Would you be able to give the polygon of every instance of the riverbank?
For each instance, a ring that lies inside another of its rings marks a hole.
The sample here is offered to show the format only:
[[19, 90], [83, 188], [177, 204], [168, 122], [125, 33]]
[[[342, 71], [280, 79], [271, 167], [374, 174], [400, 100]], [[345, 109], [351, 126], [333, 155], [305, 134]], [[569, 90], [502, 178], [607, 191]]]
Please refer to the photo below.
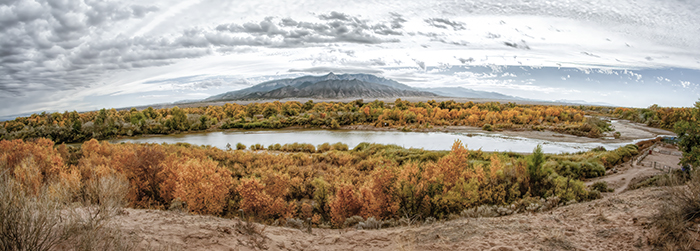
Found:
[[[560, 133], [546, 130], [541, 131], [529, 130], [513, 130], [491, 131], [486, 131], [479, 127], [465, 126], [449, 126], [429, 128], [408, 129], [408, 131], [417, 132], [444, 132], [449, 133], [478, 134], [489, 134], [540, 140], [573, 143], [622, 143], [655, 138], [661, 136], [676, 136], [673, 132], [657, 128], [649, 127], [645, 125], [624, 120], [613, 120], [611, 126], [616, 132], [620, 132], [621, 136], [617, 139], [612, 136], [613, 132], [607, 133], [604, 137], [598, 138], [592, 138]], [[387, 131], [402, 131], [402, 128], [375, 127], [370, 125], [352, 125], [340, 127], [341, 129], [348, 130]]]

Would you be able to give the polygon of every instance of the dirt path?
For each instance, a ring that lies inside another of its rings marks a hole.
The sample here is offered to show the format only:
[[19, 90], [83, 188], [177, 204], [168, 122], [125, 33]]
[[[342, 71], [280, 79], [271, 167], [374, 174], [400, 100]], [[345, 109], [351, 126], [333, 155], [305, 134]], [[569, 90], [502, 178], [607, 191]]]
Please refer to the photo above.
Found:
[[[615, 189], [614, 193], [621, 193], [627, 190], [632, 181], [636, 179], [638, 180], [665, 172], [670, 169], [679, 169], [680, 153], [676, 147], [666, 144], [659, 144], [654, 147], [651, 154], [647, 155], [641, 163], [637, 164], [637, 158], [619, 165], [614, 168], [615, 171], [609, 170], [605, 176], [586, 181], [586, 185], [590, 185], [598, 181], [606, 181], [609, 188], [613, 188]], [[654, 168], [654, 163], [656, 163], [656, 168]]]

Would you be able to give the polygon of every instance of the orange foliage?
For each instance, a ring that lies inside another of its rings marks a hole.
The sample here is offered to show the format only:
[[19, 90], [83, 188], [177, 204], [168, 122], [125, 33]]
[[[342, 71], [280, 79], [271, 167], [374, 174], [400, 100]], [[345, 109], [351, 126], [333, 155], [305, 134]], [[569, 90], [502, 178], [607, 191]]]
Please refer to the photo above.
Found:
[[257, 179], [253, 178], [245, 178], [240, 180], [240, 183], [236, 189], [236, 190], [242, 198], [240, 208], [249, 214], [255, 215], [261, 217], [266, 217], [269, 213], [268, 207], [269, 207], [273, 200], [270, 196], [264, 193], [265, 185]]
[[232, 184], [231, 173], [227, 169], [221, 168], [214, 161], [207, 159], [202, 160], [198, 159], [191, 159], [184, 163], [177, 163], [170, 174], [176, 177], [169, 176], [168, 178], [176, 180], [177, 184], [173, 193], [173, 197], [178, 198], [186, 202], [190, 210], [195, 213], [202, 214], [215, 214], [221, 212], [226, 202], [227, 195]]
[[360, 215], [362, 209], [362, 205], [360, 200], [357, 195], [353, 189], [353, 185], [349, 184], [344, 184], [337, 188], [335, 197], [330, 204], [330, 208], [331, 220], [334, 225], [339, 227], [343, 225], [346, 219], [346, 218], [357, 215]]
[[22, 140], [11, 140], [13, 141], [4, 140], [0, 141], [0, 172], [6, 172], [13, 175], [24, 186], [28, 188], [33, 192], [38, 192], [39, 187], [50, 180], [58, 178], [58, 176], [64, 168], [63, 160], [59, 152], [53, 147], [54, 143], [48, 139], [42, 138], [32, 142], [26, 142]]

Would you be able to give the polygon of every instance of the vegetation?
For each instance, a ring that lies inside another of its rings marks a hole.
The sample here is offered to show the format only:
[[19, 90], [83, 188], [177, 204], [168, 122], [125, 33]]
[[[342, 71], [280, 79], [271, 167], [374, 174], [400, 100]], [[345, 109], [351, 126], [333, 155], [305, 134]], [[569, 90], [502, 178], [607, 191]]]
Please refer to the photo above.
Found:
[[342, 227], [348, 218], [355, 216], [382, 221], [407, 217], [412, 219], [445, 218], [482, 205], [494, 205], [498, 206], [525, 205], [534, 198], [556, 198], [557, 202], [580, 201], [598, 197], [600, 193], [590, 192], [579, 179], [602, 174], [596, 170], [605, 166], [610, 155], [633, 154], [625, 147], [609, 152], [603, 151], [564, 155], [545, 155], [539, 147], [530, 157], [512, 153], [486, 153], [479, 151], [469, 151], [459, 142], [455, 142], [451, 151], [428, 151], [417, 149], [405, 149], [398, 146], [363, 143], [352, 149], [341, 143], [320, 145], [298, 144], [272, 145], [265, 151], [221, 150], [213, 147], [184, 144], [112, 144], [91, 139], [78, 148], [56, 145], [50, 139], [0, 141], [0, 170], [11, 175], [26, 192], [36, 193], [52, 181], [59, 180], [71, 191], [83, 191], [86, 185], [106, 177], [119, 176], [129, 181], [125, 199], [131, 207], [165, 209], [175, 204], [185, 204], [188, 212], [229, 217], [237, 216], [239, 210], [261, 222], [286, 221], [290, 219], [312, 219], [312, 225]]
[[697, 123], [700, 123], [700, 100], [695, 105], [691, 112], [692, 116], [689, 120], [679, 122], [675, 124], [675, 131], [679, 138], [678, 146], [683, 153], [683, 156], [680, 163], [682, 165], [689, 165], [695, 168], [700, 167], [700, 125]]
[[683, 121], [692, 121], [693, 116], [690, 108], [659, 107], [658, 105], [653, 105], [647, 108], [616, 108], [612, 109], [599, 107], [594, 109], [602, 114], [607, 115], [621, 119], [624, 119], [654, 127], [670, 130], [674, 130], [676, 123]]
[[695, 230], [693, 230], [700, 215], [700, 172], [696, 170], [688, 174], [680, 171], [667, 175], [656, 182], [668, 185], [665, 189], [664, 203], [661, 203], [658, 212], [653, 219], [653, 224], [657, 230], [650, 240], [650, 244], [669, 250], [691, 250], [697, 239]]
[[675, 123], [674, 127], [679, 138], [678, 145], [683, 154], [679, 164], [691, 166], [691, 169], [677, 170], [669, 174], [656, 176], [640, 183], [636, 187], [648, 186], [654, 183], [661, 185], [666, 185], [665, 203], [661, 203], [658, 213], [655, 215], [653, 223], [657, 230], [656, 234], [650, 241], [653, 245], [669, 250], [692, 250], [697, 240], [697, 230], [694, 229], [700, 216], [700, 170], [696, 167], [700, 166], [700, 127], [698, 123], [700, 119], [700, 101], [698, 101], [692, 109], [683, 109], [684, 119]]
[[[361, 100], [346, 103], [334, 102], [326, 103], [300, 102], [292, 101], [286, 102], [254, 103], [246, 105], [230, 104], [202, 107], [157, 109], [149, 108], [142, 110], [133, 109], [128, 110], [102, 109], [98, 111], [87, 112], [41, 113], [0, 123], [0, 139], [20, 139], [47, 138], [59, 143], [83, 142], [90, 139], [105, 139], [121, 136], [131, 136], [145, 134], [168, 134], [180, 132], [238, 128], [243, 129], [268, 128], [272, 129], [296, 126], [336, 129], [349, 125], [366, 125], [399, 128], [407, 130], [440, 126], [456, 126], [460, 125], [480, 127], [486, 130], [542, 130], [546, 129], [580, 136], [597, 137], [610, 129], [606, 121], [585, 116], [587, 111], [596, 107], [572, 106], [554, 106], [503, 104], [496, 102], [483, 103], [444, 101], [410, 102], [397, 99], [393, 104], [380, 101], [365, 103]], [[621, 116], [628, 113], [620, 112]]]
[[[124, 204], [124, 195], [129, 190], [128, 182], [120, 175], [105, 175], [99, 178], [94, 176], [90, 179], [85, 179], [82, 183], [64, 170], [47, 170], [46, 163], [61, 165], [60, 158], [55, 150], [41, 146], [41, 141], [36, 146], [40, 152], [35, 152], [38, 158], [34, 158], [32, 152], [22, 157], [17, 151], [7, 152], [3, 151], [0, 174], [0, 250], [55, 250], [59, 249], [84, 250], [129, 250], [136, 242], [121, 232], [111, 219], [120, 212]], [[3, 142], [3, 147], [7, 147], [7, 142]]]

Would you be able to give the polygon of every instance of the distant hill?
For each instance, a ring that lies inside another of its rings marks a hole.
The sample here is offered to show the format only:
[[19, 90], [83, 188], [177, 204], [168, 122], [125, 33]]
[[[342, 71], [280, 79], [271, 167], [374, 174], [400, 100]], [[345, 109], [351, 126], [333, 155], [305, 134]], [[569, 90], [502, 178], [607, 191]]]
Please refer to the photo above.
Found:
[[345, 74], [337, 75], [332, 72], [326, 75], [318, 76], [306, 76], [290, 79], [282, 79], [269, 81], [244, 89], [216, 95], [202, 100], [206, 102], [213, 101], [251, 100], [266, 99], [302, 98], [333, 99], [362, 98], [426, 97], [445, 97], [525, 101], [530, 100], [494, 92], [480, 91], [459, 87], [414, 88], [396, 81], [368, 74]]
[[310, 82], [305, 82], [298, 85], [282, 87], [268, 92], [258, 92], [249, 94], [240, 98], [242, 100], [269, 99], [280, 99], [292, 97], [301, 98], [335, 99], [350, 98], [381, 98], [404, 97], [439, 97], [433, 93], [409, 89], [401, 89], [389, 86], [357, 80], [357, 79], [351, 80], [327, 80], [314, 83]]
[[459, 87], [436, 87], [434, 88], [417, 88], [420, 90], [434, 93], [441, 96], [449, 97], [472, 98], [488, 99], [503, 100], [528, 100], [523, 98], [501, 94], [501, 93], [494, 92], [478, 91], [470, 89]]
[[219, 101], [242, 100], [269, 99], [298, 98], [380, 98], [403, 97], [439, 97], [436, 94], [419, 90], [392, 80], [383, 78], [368, 74], [346, 74], [338, 75], [331, 73], [321, 76], [307, 76], [291, 79], [284, 79], [269, 81], [244, 89], [225, 93], [213, 96], [202, 101]]

